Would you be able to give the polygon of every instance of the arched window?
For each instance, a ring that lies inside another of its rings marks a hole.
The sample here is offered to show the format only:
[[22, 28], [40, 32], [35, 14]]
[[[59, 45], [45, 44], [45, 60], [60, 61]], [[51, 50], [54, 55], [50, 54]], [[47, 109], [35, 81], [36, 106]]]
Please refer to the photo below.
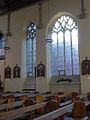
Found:
[[80, 74], [79, 67], [79, 57], [78, 40], [78, 31], [77, 24], [73, 18], [72, 16], [65, 14], [61, 15], [54, 23], [52, 28], [51, 37], [52, 41], [51, 48], [51, 76], [59, 76], [57, 75], [64, 76], [62, 75], [67, 76], [76, 76]]
[[0, 32], [0, 60], [4, 59], [5, 57], [5, 52], [4, 47], [5, 49], [5, 38], [2, 32]]
[[26, 68], [27, 76], [29, 77], [30, 76], [34, 77], [35, 76], [35, 72], [36, 58], [36, 25], [34, 23], [30, 23], [28, 27], [27, 28], [27, 34], [26, 47]]

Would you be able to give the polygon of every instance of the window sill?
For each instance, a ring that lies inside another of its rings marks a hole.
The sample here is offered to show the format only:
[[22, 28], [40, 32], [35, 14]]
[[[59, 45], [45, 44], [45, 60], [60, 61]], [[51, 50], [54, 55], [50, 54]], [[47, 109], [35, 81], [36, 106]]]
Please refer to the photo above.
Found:
[[79, 85], [81, 83], [79, 82], [61, 82], [57, 83], [51, 83], [48, 85]]

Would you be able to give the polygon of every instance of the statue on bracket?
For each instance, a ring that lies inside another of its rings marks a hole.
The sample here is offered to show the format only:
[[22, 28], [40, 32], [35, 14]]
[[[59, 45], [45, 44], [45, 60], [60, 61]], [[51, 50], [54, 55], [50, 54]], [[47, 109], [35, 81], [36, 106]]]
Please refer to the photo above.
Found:
[[20, 78], [20, 68], [17, 63], [16, 65], [13, 69], [13, 78]]
[[43, 65], [41, 61], [40, 64], [37, 65], [37, 77], [45, 77], [45, 68], [44, 63]]
[[81, 64], [82, 68], [82, 75], [90, 75], [90, 59], [89, 61], [87, 55], [85, 59], [86, 60], [83, 60]]
[[5, 80], [6, 78], [10, 78], [11, 80], [11, 68], [8, 66], [5, 68], [4, 75]]

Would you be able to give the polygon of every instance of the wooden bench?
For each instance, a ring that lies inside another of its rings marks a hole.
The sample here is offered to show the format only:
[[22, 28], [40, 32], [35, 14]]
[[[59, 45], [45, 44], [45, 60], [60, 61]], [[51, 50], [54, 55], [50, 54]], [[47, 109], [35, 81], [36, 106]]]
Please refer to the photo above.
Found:
[[6, 101], [8, 100], [5, 98], [0, 100], [0, 104], [2, 104]]
[[[46, 114], [34, 119], [35, 120], [52, 120], [57, 118], [63, 115], [68, 112], [72, 112], [72, 111], [74, 104], [75, 103], [70, 104], [68, 103], [71, 103], [71, 101], [67, 101], [69, 102], [65, 102], [65, 104], [68, 104], [70, 105], [64, 106], [64, 103], [63, 102], [61, 106], [63, 106], [65, 107], [63, 107], [58, 109]], [[85, 106], [89, 105], [90, 103], [90, 101], [86, 101], [88, 102], [85, 102]], [[82, 120], [86, 119], [85, 120], [88, 118], [86, 117], [83, 119]], [[74, 119], [76, 120], [76, 118]]]
[[22, 96], [24, 96], [24, 95], [29, 97], [30, 98], [31, 98], [35, 100], [36, 98], [36, 96], [41, 95], [44, 97], [44, 101], [47, 101], [49, 99], [47, 98], [53, 96], [53, 94], [49, 93], [50, 94], [37, 93], [33, 94], [35, 93], [3, 93], [5, 94], [1, 94], [5, 97], [6, 97], [10, 95], [14, 95], [17, 100]]
[[[0, 114], [0, 120], [7, 120], [5, 119], [10, 120], [15, 119], [21, 117], [25, 115], [25, 113], [29, 112], [42, 107], [46, 106], [46, 103], [48, 102], [42, 102], [44, 103], [40, 103], [30, 106], [24, 107], [14, 110], [6, 112]], [[35, 118], [35, 120], [40, 120], [38, 119], [42, 120], [46, 119], [45, 120], [49, 117], [48, 116], [50, 116], [50, 118], [52, 118], [52, 117], [55, 118], [64, 114], [65, 112], [66, 114], [69, 110], [70, 113], [70, 109], [71, 111], [73, 107], [73, 103], [70, 103], [73, 101], [68, 101], [64, 103], [62, 103], [61, 102], [60, 107], [63, 107], [56, 110], [55, 111], [57, 111], [57, 115], [54, 115], [55, 116], [57, 117], [53, 117], [53, 116], [52, 114], [54, 111], [52, 113], [51, 112], [46, 115], [44, 115], [38, 118]], [[21, 101], [17, 101], [17, 103], [16, 101], [14, 106], [17, 106], [23, 104]], [[85, 102], [85, 106], [89, 105], [90, 103], [90, 101], [86, 101], [88, 102]], [[2, 109], [3, 108], [7, 108], [8, 106], [7, 104], [6, 107], [4, 103], [1, 108]], [[14, 104], [12, 103], [8, 103], [12, 105]], [[54, 113], [56, 114], [56, 112]], [[51, 119], [49, 119], [51, 120], [53, 119]], [[66, 105], [68, 106], [65, 106]]]
[[[6, 112], [0, 114], [0, 120], [7, 120], [5, 119], [10, 120], [24, 116], [25, 113], [28, 112], [29, 112], [36, 109], [46, 106], [47, 102], [42, 102], [44, 103], [39, 103], [31, 106], [19, 108], [20, 109], [13, 110]], [[15, 102], [14, 104], [12, 103], [9, 104], [12, 105], [17, 106], [22, 104], [22, 101], [19, 101]], [[62, 107], [71, 103], [71, 101], [67, 101], [69, 102], [62, 103], [61, 102], [60, 107]], [[3, 104], [1, 107], [1, 109], [6, 108], [10, 105], [7, 104]]]
[[73, 107], [73, 103], [68, 105], [53, 111], [39, 117], [34, 119], [35, 120], [52, 120], [57, 118], [63, 115], [68, 112], [71, 112]]
[[7, 120], [5, 119], [10, 120], [24, 116], [24, 115], [26, 112], [30, 112], [31, 111], [42, 107], [46, 105], [46, 102], [41, 103], [30, 106], [26, 107], [23, 107], [19, 109], [13, 110], [6, 112], [0, 114], [0, 120]]
[[23, 101], [17, 101], [15, 102], [2, 104], [0, 106], [0, 110], [4, 110], [9, 108], [10, 106], [17, 107], [22, 105], [23, 103]]
[[[2, 99], [0, 101], [1, 104], [0, 104], [0, 110], [5, 110], [5, 109], [8, 109], [9, 107], [18, 107], [18, 106], [23, 106], [24, 102], [25, 102], [25, 100], [27, 100], [28, 99], [28, 96], [26, 97], [26, 95], [20, 96], [20, 99], [19, 100], [11, 103], [4, 103], [5, 101], [7, 101], [7, 98], [4, 99]], [[44, 97], [49, 97], [50, 96], [50, 94], [47, 94], [47, 95], [43, 95]], [[23, 100], [23, 96], [25, 96], [25, 99]], [[27, 98], [27, 99], [26, 98]], [[34, 101], [35, 102], [35, 101]]]

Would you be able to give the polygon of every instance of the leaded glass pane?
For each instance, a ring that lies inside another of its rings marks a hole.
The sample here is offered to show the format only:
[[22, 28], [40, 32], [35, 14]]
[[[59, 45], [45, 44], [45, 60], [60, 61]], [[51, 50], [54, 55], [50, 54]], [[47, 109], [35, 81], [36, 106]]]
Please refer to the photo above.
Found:
[[34, 69], [36, 62], [36, 25], [34, 23], [30, 23], [30, 24], [27, 29], [27, 35], [26, 48], [26, 64], [27, 76], [34, 76], [35, 71], [34, 70], [36, 69]]
[[4, 51], [5, 43], [5, 39], [2, 33], [0, 33], [0, 59], [4, 59], [5, 57], [5, 49]]
[[73, 75], [77, 75], [81, 74], [79, 72], [79, 59], [78, 42], [78, 34], [77, 25], [73, 18], [72, 17], [72, 16], [67, 15], [63, 15], [54, 23], [51, 36], [52, 37], [52, 41], [51, 56], [51, 68], [52, 76], [56, 76], [60, 74], [63, 75], [63, 74], [67, 76], [67, 75], [71, 76]]

